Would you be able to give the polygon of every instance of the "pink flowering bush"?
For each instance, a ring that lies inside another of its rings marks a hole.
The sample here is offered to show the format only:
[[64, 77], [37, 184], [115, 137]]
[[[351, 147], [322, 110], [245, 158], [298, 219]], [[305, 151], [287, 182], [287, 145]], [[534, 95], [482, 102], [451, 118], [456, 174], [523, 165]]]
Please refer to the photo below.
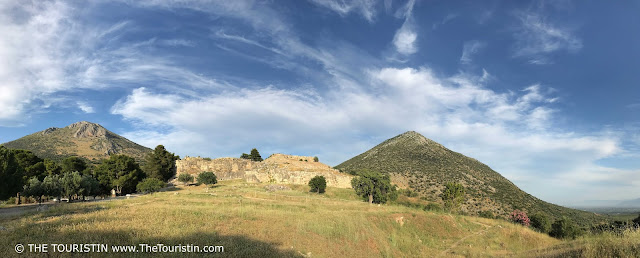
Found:
[[515, 223], [523, 225], [528, 227], [530, 224], [530, 220], [527, 215], [526, 212], [518, 210], [514, 210], [511, 214], [510, 216], [510, 220]]

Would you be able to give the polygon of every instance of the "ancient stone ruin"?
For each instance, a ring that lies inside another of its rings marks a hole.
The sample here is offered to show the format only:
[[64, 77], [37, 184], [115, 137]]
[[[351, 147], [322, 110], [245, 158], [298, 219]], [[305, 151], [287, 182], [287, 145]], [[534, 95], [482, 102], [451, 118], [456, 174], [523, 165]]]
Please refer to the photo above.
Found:
[[351, 175], [341, 173], [327, 165], [320, 162], [314, 162], [314, 157], [279, 154], [274, 154], [260, 163], [246, 159], [236, 158], [219, 158], [211, 160], [198, 157], [189, 157], [176, 161], [177, 175], [184, 173], [192, 174], [195, 178], [199, 173], [207, 171], [213, 172], [219, 180], [243, 179], [248, 182], [253, 183], [299, 184], [304, 185], [308, 184], [309, 180], [316, 176], [324, 176], [327, 181], [327, 185], [331, 187], [346, 188], [351, 188]]

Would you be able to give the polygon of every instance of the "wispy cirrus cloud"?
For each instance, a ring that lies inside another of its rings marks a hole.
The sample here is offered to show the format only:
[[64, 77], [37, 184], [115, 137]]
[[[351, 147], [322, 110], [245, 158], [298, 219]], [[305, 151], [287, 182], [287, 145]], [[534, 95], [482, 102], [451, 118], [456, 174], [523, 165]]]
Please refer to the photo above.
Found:
[[464, 43], [461, 57], [460, 58], [460, 62], [464, 64], [468, 64], [472, 62], [472, 56], [478, 52], [487, 45], [486, 43], [481, 41], [476, 40], [472, 40]]
[[93, 113], [95, 113], [95, 111], [93, 107], [88, 103], [84, 101], [77, 101], [76, 103], [79, 109], [83, 112], [88, 114]]
[[566, 51], [570, 53], [574, 53], [578, 51], [582, 48], [582, 40], [573, 34], [573, 31], [567, 28], [563, 28], [553, 24], [547, 20], [544, 16], [534, 13], [519, 12], [515, 16], [520, 21], [520, 25], [514, 34], [515, 42], [513, 53], [513, 57], [520, 58], [528, 58], [531, 64], [548, 64], [553, 62], [548, 58], [548, 54], [559, 51]]
[[368, 22], [373, 22], [377, 13], [376, 6], [378, 1], [372, 0], [355, 0], [351, 1], [333, 0], [309, 0], [314, 4], [330, 9], [337, 13], [341, 16], [345, 16], [352, 12], [357, 12], [363, 16]]

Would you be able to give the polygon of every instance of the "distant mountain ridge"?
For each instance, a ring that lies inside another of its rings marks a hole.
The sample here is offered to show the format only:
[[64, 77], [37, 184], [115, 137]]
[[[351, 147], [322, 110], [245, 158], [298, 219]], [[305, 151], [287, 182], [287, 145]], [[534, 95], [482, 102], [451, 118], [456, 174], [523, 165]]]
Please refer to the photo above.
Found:
[[556, 219], [562, 216], [569, 216], [579, 223], [584, 224], [606, 220], [597, 214], [571, 209], [545, 202], [523, 191], [507, 179], [484, 164], [474, 159], [448, 149], [442, 145], [425, 137], [415, 131], [409, 131], [387, 140], [367, 151], [340, 164], [335, 167], [345, 172], [368, 169], [390, 174], [393, 182], [403, 187], [407, 187], [418, 192], [420, 196], [430, 201], [440, 202], [440, 196], [446, 182], [458, 182], [464, 185], [466, 192], [466, 200], [463, 206], [463, 211], [473, 214], [483, 211], [490, 211], [499, 216], [505, 217], [516, 209], [524, 209], [529, 215], [538, 212], [543, 212]]
[[129, 140], [110, 131], [98, 124], [85, 121], [81, 121], [62, 128], [53, 127], [23, 137], [19, 139], [2, 144], [3, 146], [13, 149], [23, 149], [31, 151], [39, 157], [60, 160], [66, 157], [73, 156], [83, 157], [91, 161], [96, 161], [107, 158], [111, 155], [116, 154], [125, 154], [133, 157], [140, 161], [143, 160], [145, 155], [152, 150]]

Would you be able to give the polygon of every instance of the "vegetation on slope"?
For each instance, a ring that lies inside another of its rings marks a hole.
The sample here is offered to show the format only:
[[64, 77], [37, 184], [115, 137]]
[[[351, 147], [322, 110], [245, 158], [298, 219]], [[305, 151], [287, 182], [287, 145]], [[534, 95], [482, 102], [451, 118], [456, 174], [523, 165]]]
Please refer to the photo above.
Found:
[[346, 172], [359, 171], [365, 169], [374, 170], [390, 174], [393, 181], [406, 182], [408, 187], [419, 193], [425, 199], [431, 201], [440, 201], [445, 184], [451, 182], [462, 183], [466, 192], [466, 196], [462, 211], [472, 214], [478, 214], [484, 211], [490, 211], [497, 216], [506, 217], [514, 210], [518, 209], [523, 210], [530, 214], [541, 212], [547, 214], [554, 220], [567, 216], [584, 226], [599, 223], [607, 218], [592, 213], [567, 208], [545, 202], [521, 190], [514, 184], [486, 165], [474, 159], [448, 149], [416, 132], [410, 131], [389, 139], [369, 150], [337, 166], [339, 170]]
[[29, 150], [41, 158], [46, 158], [58, 161], [70, 156], [79, 156], [93, 162], [97, 162], [113, 154], [125, 154], [133, 157], [141, 163], [144, 159], [145, 155], [152, 150], [135, 143], [104, 128], [98, 124], [83, 121], [75, 123], [63, 128], [51, 128], [25, 136], [16, 140], [2, 144], [7, 148]]
[[[137, 244], [141, 243], [174, 245], [178, 244], [211, 245], [224, 245], [224, 256], [241, 257], [379, 257], [478, 256], [517, 255], [531, 250], [551, 247], [560, 241], [518, 225], [501, 220], [494, 220], [435, 212], [429, 212], [396, 205], [371, 205], [360, 200], [351, 189], [328, 188], [324, 196], [309, 192], [309, 186], [291, 185], [292, 190], [273, 192], [266, 192], [261, 185], [252, 185], [237, 181], [222, 181], [214, 189], [205, 186], [180, 188], [176, 191], [162, 192], [130, 199], [58, 205], [43, 213], [34, 213], [19, 217], [0, 218], [0, 226], [5, 229], [0, 237], [0, 253], [14, 253], [13, 249], [16, 243], [74, 243]], [[108, 253], [104, 256], [145, 256], [149, 254], [120, 254]], [[175, 256], [175, 254], [160, 254], [160, 256]]]

